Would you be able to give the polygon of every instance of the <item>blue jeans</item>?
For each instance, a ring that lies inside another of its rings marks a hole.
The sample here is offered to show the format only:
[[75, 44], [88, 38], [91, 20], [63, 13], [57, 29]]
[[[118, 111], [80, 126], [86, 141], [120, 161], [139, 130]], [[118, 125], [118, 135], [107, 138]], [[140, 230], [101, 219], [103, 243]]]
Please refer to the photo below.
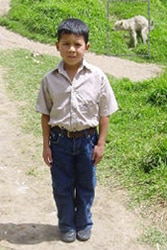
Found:
[[51, 171], [53, 191], [54, 198], [56, 203], [58, 214], [59, 229], [63, 232], [71, 230], [79, 231], [85, 229], [91, 229], [92, 225], [93, 225], [92, 221], [91, 208], [94, 198], [95, 193], [96, 177], [96, 168], [92, 159], [92, 155], [94, 147], [97, 143], [98, 136], [96, 131], [92, 136], [85, 136], [85, 138], [77, 138], [75, 139], [66, 137], [60, 134], [53, 130], [51, 130], [50, 143], [52, 154], [53, 161]]

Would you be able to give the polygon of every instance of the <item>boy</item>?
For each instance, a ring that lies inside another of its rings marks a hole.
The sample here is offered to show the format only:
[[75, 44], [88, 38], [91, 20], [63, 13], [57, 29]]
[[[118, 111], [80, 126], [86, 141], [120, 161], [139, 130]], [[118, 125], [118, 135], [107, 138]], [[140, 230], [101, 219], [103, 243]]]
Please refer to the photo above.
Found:
[[[103, 157], [105, 143], [109, 122], [109, 115], [116, 111], [118, 108], [114, 94], [106, 77], [102, 71], [96, 67], [87, 63], [83, 56], [88, 50], [90, 45], [88, 40], [89, 32], [87, 25], [79, 19], [71, 18], [61, 23], [57, 31], [58, 40], [56, 43], [56, 48], [60, 53], [62, 60], [54, 70], [46, 74], [42, 81], [40, 90], [36, 106], [36, 110], [42, 114], [41, 121], [43, 136], [43, 157], [46, 164], [50, 167], [52, 179], [53, 193], [58, 213], [58, 222], [61, 235], [61, 239], [65, 242], [73, 242], [76, 238], [81, 241], [85, 241], [89, 239], [91, 235], [92, 222], [91, 215], [91, 208], [94, 198], [96, 179], [96, 166]], [[97, 132], [96, 126], [99, 126], [99, 131]]]

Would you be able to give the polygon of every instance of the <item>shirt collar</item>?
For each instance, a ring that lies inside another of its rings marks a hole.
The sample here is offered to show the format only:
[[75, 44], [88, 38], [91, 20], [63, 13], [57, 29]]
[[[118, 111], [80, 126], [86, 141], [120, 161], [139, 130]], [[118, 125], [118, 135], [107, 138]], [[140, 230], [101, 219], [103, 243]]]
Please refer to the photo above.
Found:
[[[87, 62], [85, 58], [84, 58], [81, 65], [79, 69], [79, 71], [85, 68], [89, 70], [93, 69], [92, 68], [91, 65]], [[55, 69], [57, 71], [60, 73], [64, 74], [65, 72], [64, 68], [64, 64], [63, 60], [61, 61], [60, 62]]]

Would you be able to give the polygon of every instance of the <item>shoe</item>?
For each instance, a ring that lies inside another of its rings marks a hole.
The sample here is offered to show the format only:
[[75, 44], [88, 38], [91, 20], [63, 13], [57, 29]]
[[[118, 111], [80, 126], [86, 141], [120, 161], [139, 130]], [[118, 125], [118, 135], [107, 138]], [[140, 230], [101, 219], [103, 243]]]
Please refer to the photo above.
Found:
[[91, 230], [89, 229], [83, 229], [85, 230], [81, 230], [77, 232], [77, 236], [76, 236], [79, 241], [86, 241], [90, 239], [91, 235]]
[[61, 232], [61, 240], [67, 243], [70, 243], [75, 241], [76, 239], [76, 232], [74, 231], [68, 231], [66, 232]]

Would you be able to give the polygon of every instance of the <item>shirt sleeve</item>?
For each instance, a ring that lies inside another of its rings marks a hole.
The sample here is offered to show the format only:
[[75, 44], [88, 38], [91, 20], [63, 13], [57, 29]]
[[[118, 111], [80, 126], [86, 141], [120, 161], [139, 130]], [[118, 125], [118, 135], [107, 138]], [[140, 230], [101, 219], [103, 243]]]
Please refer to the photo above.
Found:
[[101, 94], [100, 103], [99, 105], [100, 109], [99, 113], [100, 117], [105, 116], [111, 115], [112, 114], [118, 110], [118, 106], [116, 98], [112, 88], [108, 79], [106, 75], [104, 74], [102, 74], [101, 81]]
[[52, 102], [49, 91], [48, 87], [47, 78], [45, 78], [47, 77], [43, 78], [38, 95], [38, 96], [35, 109], [36, 109], [36, 111], [41, 113], [43, 114], [50, 115], [50, 113], [52, 106]]

